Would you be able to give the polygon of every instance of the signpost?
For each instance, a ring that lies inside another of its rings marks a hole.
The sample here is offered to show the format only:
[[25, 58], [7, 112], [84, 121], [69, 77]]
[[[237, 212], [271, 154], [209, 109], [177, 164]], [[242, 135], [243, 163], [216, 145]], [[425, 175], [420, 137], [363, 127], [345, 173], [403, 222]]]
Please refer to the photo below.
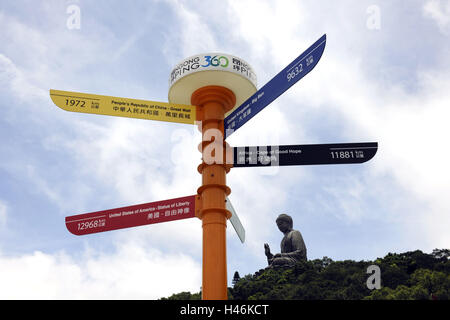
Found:
[[[314, 68], [322, 56], [326, 43], [325, 34], [260, 89], [256, 91], [256, 75], [250, 65], [240, 58], [222, 53], [206, 53], [190, 57], [177, 64], [170, 74], [169, 103], [55, 90], [50, 90], [51, 99], [59, 107], [67, 111], [190, 124], [197, 123], [202, 134], [202, 142], [199, 149], [202, 154], [202, 163], [197, 167], [202, 176], [202, 184], [195, 195], [66, 217], [66, 228], [76, 236], [196, 217], [202, 220], [203, 238], [203, 268], [202, 299], [227, 299], [226, 236], [226, 227], [228, 218], [243, 244], [245, 240], [245, 231], [228, 197], [231, 191], [226, 182], [226, 175], [231, 168], [246, 167], [362, 163], [371, 159], [376, 153], [378, 146], [377, 142], [359, 143], [233, 147], [232, 163], [227, 163], [229, 147], [225, 139], [296, 83]], [[227, 162], [219, 158], [211, 162], [205, 160], [212, 155], [207, 152], [212, 145], [215, 153], [225, 155]]]
[[330, 144], [291, 145], [270, 146], [248, 147], [233, 147], [233, 167], [250, 167], [273, 166], [310, 165], [343, 164], [361, 163], [369, 161], [376, 154], [378, 147], [378, 142], [370, 142], [366, 143], [352, 143]]

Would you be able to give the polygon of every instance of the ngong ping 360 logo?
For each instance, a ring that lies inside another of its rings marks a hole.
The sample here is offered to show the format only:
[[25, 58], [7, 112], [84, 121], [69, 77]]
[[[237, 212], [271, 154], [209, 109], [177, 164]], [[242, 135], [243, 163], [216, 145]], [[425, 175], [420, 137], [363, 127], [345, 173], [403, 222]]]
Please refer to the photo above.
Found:
[[239, 74], [247, 78], [253, 82], [256, 82], [256, 75], [248, 63], [237, 57], [231, 55], [220, 53], [207, 53], [189, 57], [177, 65], [172, 71], [170, 77], [170, 86], [178, 80], [187, 75], [195, 72], [213, 70], [227, 71]]

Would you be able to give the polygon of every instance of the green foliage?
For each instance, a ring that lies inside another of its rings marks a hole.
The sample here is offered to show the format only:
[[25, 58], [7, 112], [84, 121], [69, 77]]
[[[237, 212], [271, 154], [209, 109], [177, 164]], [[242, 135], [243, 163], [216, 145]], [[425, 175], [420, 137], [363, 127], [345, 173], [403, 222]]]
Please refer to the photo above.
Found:
[[234, 299], [303, 299], [307, 300], [328, 299], [359, 299], [371, 293], [366, 286], [366, 269], [369, 264], [351, 261], [332, 262], [326, 257], [320, 261], [319, 259], [305, 262], [299, 262], [295, 267], [286, 269], [269, 269], [262, 271], [259, 275], [243, 277], [232, 289]]
[[[319, 259], [301, 262], [290, 268], [270, 269], [263, 269], [252, 275], [247, 275], [235, 281], [233, 288], [229, 288], [228, 299], [243, 300], [349, 300], [450, 300], [450, 249], [436, 249], [430, 254], [426, 254], [418, 250], [400, 254], [390, 253], [383, 258], [378, 258], [374, 261], [334, 261], [327, 257]], [[370, 265], [379, 265], [381, 272], [381, 289], [368, 290], [366, 283], [368, 278], [367, 269]], [[193, 294], [189, 292], [183, 292], [172, 296], [166, 299], [192, 300], [201, 298], [201, 293]]]
[[[383, 258], [379, 258], [374, 261], [362, 261], [358, 262], [350, 260], [340, 261], [332, 261], [329, 257], [298, 263], [295, 267], [284, 269], [267, 269], [261, 270], [253, 275], [248, 275], [240, 279], [230, 290], [234, 299], [243, 300], [263, 300], [288, 299], [321, 300], [327, 299], [340, 300], [384, 300], [393, 299], [397, 300], [450, 299], [450, 250], [445, 249], [441, 250], [435, 249], [432, 254], [426, 254], [420, 251], [415, 251], [398, 254], [390, 253]], [[366, 284], [368, 278], [367, 267], [374, 264], [380, 266], [382, 289], [369, 291]]]
[[182, 292], [180, 293], [171, 295], [171, 296], [167, 298], [163, 298], [160, 300], [201, 300], [201, 293], [198, 293], [192, 294], [189, 292]]

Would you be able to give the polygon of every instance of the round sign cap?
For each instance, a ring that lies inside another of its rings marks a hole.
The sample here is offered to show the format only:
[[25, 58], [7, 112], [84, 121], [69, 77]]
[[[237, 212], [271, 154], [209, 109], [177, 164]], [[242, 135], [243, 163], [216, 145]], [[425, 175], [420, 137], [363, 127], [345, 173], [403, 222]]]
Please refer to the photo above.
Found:
[[183, 60], [175, 66], [171, 72], [169, 80], [169, 90], [168, 99], [170, 103], [191, 105], [191, 94], [201, 87], [214, 85], [228, 88], [236, 95], [236, 104], [232, 110], [227, 113], [232, 112], [234, 108], [239, 106], [257, 90], [256, 74], [250, 65], [244, 60], [232, 55], [221, 53], [205, 53], [189, 57]]

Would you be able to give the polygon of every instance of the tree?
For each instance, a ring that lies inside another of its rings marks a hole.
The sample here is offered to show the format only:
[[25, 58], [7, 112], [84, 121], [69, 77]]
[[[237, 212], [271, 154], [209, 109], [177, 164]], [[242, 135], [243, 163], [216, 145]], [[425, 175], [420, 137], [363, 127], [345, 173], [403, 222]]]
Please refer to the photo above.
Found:
[[238, 281], [240, 280], [240, 276], [238, 272], [239, 271], [235, 271], [232, 281], [232, 285], [235, 286]]
[[431, 255], [435, 258], [438, 259], [449, 260], [450, 258], [450, 250], [448, 249], [434, 249]]
[[200, 293], [194, 294], [189, 293], [191, 292], [182, 292], [180, 293], [171, 295], [171, 296], [167, 298], [163, 298], [160, 300], [199, 300], [201, 299], [201, 295]]

